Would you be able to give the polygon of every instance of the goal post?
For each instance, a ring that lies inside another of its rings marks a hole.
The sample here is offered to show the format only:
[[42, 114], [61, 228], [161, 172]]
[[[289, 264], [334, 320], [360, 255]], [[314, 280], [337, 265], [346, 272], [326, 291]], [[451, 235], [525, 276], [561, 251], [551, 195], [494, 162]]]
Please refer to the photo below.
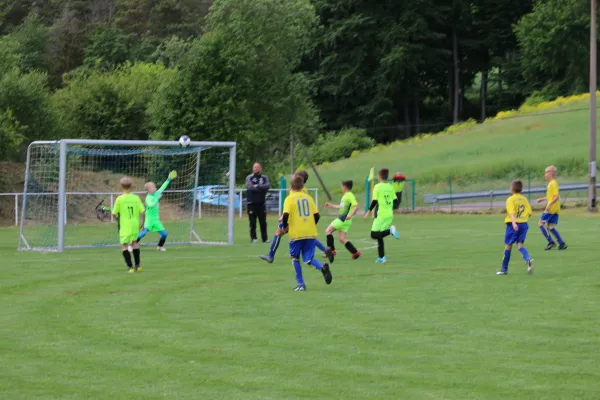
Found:
[[[163, 192], [160, 207], [161, 220], [168, 233], [167, 244], [234, 244], [234, 220], [236, 209], [241, 206], [235, 194], [236, 158], [236, 142], [192, 142], [186, 147], [181, 147], [178, 141], [145, 141], [64, 139], [57, 141], [39, 141], [31, 143], [28, 148], [20, 224], [19, 250], [46, 251], [63, 251], [70, 248], [104, 247], [119, 246], [118, 223], [110, 215], [115, 200], [121, 193], [118, 181], [126, 175], [134, 181], [132, 191], [145, 200], [145, 182], [154, 182], [158, 188], [166, 181], [169, 171], [176, 170], [178, 175]], [[153, 245], [158, 241], [158, 233], [149, 232], [140, 244]]]

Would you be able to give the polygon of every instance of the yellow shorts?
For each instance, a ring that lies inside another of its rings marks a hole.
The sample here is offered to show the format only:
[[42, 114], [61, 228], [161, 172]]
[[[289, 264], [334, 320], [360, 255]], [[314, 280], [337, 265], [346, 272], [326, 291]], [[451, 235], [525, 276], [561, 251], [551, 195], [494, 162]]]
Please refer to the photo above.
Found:
[[137, 241], [138, 235], [139, 234], [120, 234], [120, 244], [131, 244]]

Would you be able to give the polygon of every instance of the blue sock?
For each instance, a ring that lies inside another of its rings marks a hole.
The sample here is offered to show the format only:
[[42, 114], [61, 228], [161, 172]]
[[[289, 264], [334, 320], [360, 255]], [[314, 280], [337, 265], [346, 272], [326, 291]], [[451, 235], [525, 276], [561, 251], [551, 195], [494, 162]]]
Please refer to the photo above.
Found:
[[168, 235], [167, 231], [163, 230], [161, 231], [160, 232], [160, 241], [159, 239], [158, 245], [159, 247], [163, 247], [166, 241]]
[[275, 235], [271, 243], [269, 254], [269, 256], [272, 260], [274, 258], [280, 243], [281, 237]]
[[318, 240], [314, 241], [316, 242], [316, 247], [320, 250], [324, 252], [326, 250], [325, 246], [319, 241]]
[[314, 259], [309, 263], [308, 263], [309, 265], [314, 266], [317, 270], [321, 270], [322, 269], [322, 265], [318, 259]]
[[520, 251], [525, 261], [528, 262], [531, 258], [529, 254], [527, 249], [523, 247], [522, 248], [518, 250]]
[[304, 283], [302, 273], [302, 269], [299, 260], [293, 260], [293, 265], [295, 270], [296, 276], [296, 280], [299, 286], [300, 285], [304, 285]]
[[139, 242], [141, 239], [145, 237], [149, 230], [145, 228], [144, 228], [142, 232], [139, 233], [137, 240]]
[[553, 242], [552, 238], [551, 237], [548, 233], [545, 226], [542, 225], [540, 228], [540, 229], [542, 233], [549, 243]]
[[560, 245], [564, 244], [564, 242], [561, 237], [559, 233], [556, 229], [557, 228], [552, 228], [550, 231], [556, 238], [559, 244]]
[[504, 250], [504, 257], [502, 263], [502, 269], [503, 271], [507, 271], [511, 256], [511, 250]]

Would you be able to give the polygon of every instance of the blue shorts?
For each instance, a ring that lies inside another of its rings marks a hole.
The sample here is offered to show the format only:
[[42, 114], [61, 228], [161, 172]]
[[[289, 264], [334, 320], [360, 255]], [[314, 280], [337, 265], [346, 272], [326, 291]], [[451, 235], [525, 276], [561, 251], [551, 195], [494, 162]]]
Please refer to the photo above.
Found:
[[557, 225], [559, 220], [559, 214], [555, 214], [543, 213], [541, 216], [541, 220], [547, 224]]
[[289, 245], [290, 249], [290, 255], [293, 259], [297, 259], [299, 260], [302, 256], [302, 261], [306, 263], [310, 263], [313, 259], [315, 255], [316, 239], [304, 239], [298, 240], [291, 241]]
[[506, 245], [511, 245], [515, 243], [524, 243], [527, 235], [528, 229], [528, 223], [517, 223], [519, 229], [516, 232], [513, 228], [511, 223], [506, 223], [505, 242]]

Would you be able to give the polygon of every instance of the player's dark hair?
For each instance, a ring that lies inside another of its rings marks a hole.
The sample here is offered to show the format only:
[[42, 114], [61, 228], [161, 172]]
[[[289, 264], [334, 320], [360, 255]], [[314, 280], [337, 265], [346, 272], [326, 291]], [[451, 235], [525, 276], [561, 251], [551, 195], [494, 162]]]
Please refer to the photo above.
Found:
[[387, 181], [389, 176], [389, 169], [385, 168], [383, 168], [379, 170], [379, 176], [383, 179], [381, 180]]
[[353, 186], [353, 181], [351, 180], [344, 180], [343, 182], [342, 180], [342, 185], [350, 191], [352, 190]]
[[511, 184], [511, 188], [513, 192], [517, 193], [521, 193], [523, 189], [523, 182], [520, 180], [514, 180]]
[[304, 185], [304, 177], [296, 173], [292, 176], [291, 181], [291, 189], [295, 191], [299, 191], [303, 189]]
[[305, 183], [306, 183], [309, 177], [308, 173], [304, 170], [299, 170], [301, 171], [297, 171], [296, 174], [301, 176], [303, 178], [304, 182]]

